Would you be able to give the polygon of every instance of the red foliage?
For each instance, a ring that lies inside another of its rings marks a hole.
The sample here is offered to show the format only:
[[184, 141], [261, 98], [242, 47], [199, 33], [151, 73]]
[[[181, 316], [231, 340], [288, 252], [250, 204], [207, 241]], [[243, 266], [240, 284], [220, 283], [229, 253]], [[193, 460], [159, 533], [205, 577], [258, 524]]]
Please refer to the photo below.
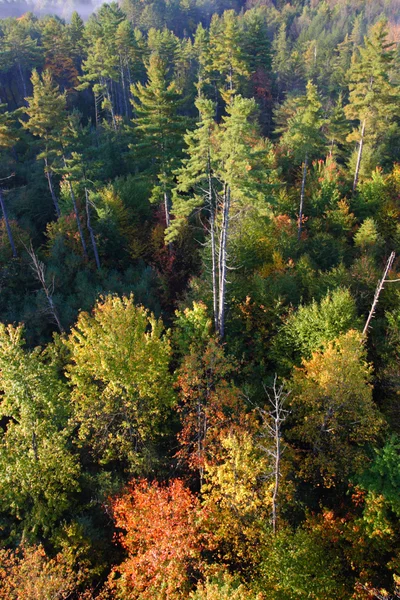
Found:
[[112, 509], [116, 526], [124, 531], [116, 537], [128, 553], [128, 558], [120, 565], [114, 568], [108, 584], [117, 597], [125, 600], [154, 598], [167, 600], [188, 597], [191, 575], [201, 567], [200, 553], [201, 549], [200, 533], [197, 522], [200, 514], [200, 508], [198, 500], [179, 478], [166, 486], [141, 480], [132, 482], [125, 493], [112, 501]]

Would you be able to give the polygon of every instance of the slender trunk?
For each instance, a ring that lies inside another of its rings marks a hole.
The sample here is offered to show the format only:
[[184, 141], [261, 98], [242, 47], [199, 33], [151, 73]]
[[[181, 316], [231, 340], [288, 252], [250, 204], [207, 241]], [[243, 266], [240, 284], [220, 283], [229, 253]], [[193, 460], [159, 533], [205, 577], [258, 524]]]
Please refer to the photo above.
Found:
[[[166, 190], [164, 190], [164, 209], [165, 215], [166, 229], [168, 229], [170, 225], [170, 217], [169, 200], [168, 195]], [[168, 242], [168, 249], [171, 254], [172, 251], [172, 246], [171, 242]]]
[[362, 124], [361, 137], [359, 145], [359, 149], [357, 159], [354, 177], [353, 186], [353, 192], [355, 192], [358, 183], [359, 173], [362, 156], [363, 147], [365, 130], [366, 122], [365, 118]]
[[97, 131], [99, 119], [98, 112], [98, 99], [96, 94], [94, 94], [94, 98], [95, 114], [95, 125]]
[[230, 189], [229, 185], [226, 185], [224, 197], [223, 214], [220, 256], [220, 271], [219, 294], [219, 302], [218, 319], [219, 335], [221, 339], [224, 337], [225, 305], [226, 284], [227, 262], [227, 246], [229, 223], [230, 199], [231, 201], [230, 193]]
[[96, 264], [97, 269], [100, 270], [101, 266], [97, 248], [97, 246], [92, 226], [91, 227], [90, 205], [88, 191], [85, 185], [86, 212], [87, 216], [87, 226], [89, 233]]
[[213, 305], [214, 327], [216, 332], [218, 332], [218, 309], [217, 289], [216, 272], [217, 268], [216, 263], [216, 255], [215, 232], [215, 209], [213, 201], [213, 195], [211, 171], [210, 161], [210, 157], [208, 157], [208, 181], [209, 189], [208, 193], [209, 197], [210, 225], [211, 248], [212, 262], [212, 281], [213, 301]]
[[374, 315], [381, 291], [384, 289], [384, 284], [387, 276], [393, 264], [395, 257], [395, 252], [392, 252], [390, 255], [385, 267], [383, 275], [377, 286], [374, 297], [372, 305], [366, 322], [363, 331], [363, 335], [367, 334], [370, 322]]
[[7, 233], [12, 251], [12, 254], [13, 258], [17, 258], [17, 253], [12, 233], [11, 228], [9, 222], [7, 213], [3, 196], [3, 191], [0, 187], [0, 204], [2, 212], [6, 227]]
[[128, 106], [128, 115], [129, 117], [136, 116], [133, 108], [131, 102], [132, 95], [131, 92], [132, 81], [129, 63], [129, 61], [127, 61], [126, 69], [128, 82], [127, 90]]
[[164, 190], [164, 206], [165, 216], [166, 228], [169, 228], [170, 224], [170, 219], [169, 202], [168, 195], [166, 190]]
[[37, 279], [40, 283], [45, 294], [49, 309], [49, 311], [58, 327], [60, 333], [65, 332], [61, 324], [56, 307], [54, 303], [52, 295], [54, 290], [54, 278], [52, 284], [48, 285], [46, 280], [45, 271], [45, 265], [38, 258], [33, 249], [32, 244], [30, 248], [31, 249], [27, 249], [30, 256], [32, 260], [32, 269]]
[[122, 88], [123, 92], [122, 92], [125, 111], [125, 115], [128, 116], [128, 104], [126, 86], [125, 74], [123, 66], [122, 57], [120, 57], [120, 72]]
[[274, 424], [275, 428], [275, 469], [274, 488], [272, 500], [272, 520], [273, 532], [275, 536], [277, 526], [277, 501], [279, 488], [280, 466], [281, 455], [280, 438], [280, 423], [279, 419], [278, 406], [276, 409], [276, 415]]
[[306, 152], [303, 167], [303, 171], [301, 191], [300, 200], [299, 212], [298, 227], [298, 239], [299, 241], [301, 237], [302, 227], [303, 212], [304, 202], [305, 188], [307, 172], [307, 154]]
[[230, 64], [229, 69], [229, 89], [232, 94], [233, 91], [233, 74], [232, 67]]
[[44, 158], [45, 166], [45, 174], [47, 179], [50, 192], [55, 209], [56, 214], [57, 218], [59, 218], [61, 214], [58, 202], [58, 200], [54, 191], [51, 172], [49, 168], [48, 163], [47, 157]]
[[[117, 124], [116, 122], [114, 110], [112, 98], [109, 87], [107, 82], [105, 82], [105, 87], [107, 100], [108, 100], [111, 117], [113, 128], [116, 132], [117, 130]], [[112, 81], [111, 84], [112, 86]]]
[[27, 96], [28, 96], [25, 80], [20, 62], [18, 60], [18, 67], [21, 79], [23, 89], [24, 97], [24, 101]]
[[[81, 224], [79, 217], [76, 201], [75, 194], [74, 195], [72, 184], [70, 180], [68, 180], [69, 187], [71, 199], [73, 204], [73, 208], [77, 224], [78, 231], [80, 238], [82, 246], [84, 257], [86, 258], [88, 257], [86, 243], [85, 241]], [[67, 168], [65, 157], [63, 156], [64, 167]]]

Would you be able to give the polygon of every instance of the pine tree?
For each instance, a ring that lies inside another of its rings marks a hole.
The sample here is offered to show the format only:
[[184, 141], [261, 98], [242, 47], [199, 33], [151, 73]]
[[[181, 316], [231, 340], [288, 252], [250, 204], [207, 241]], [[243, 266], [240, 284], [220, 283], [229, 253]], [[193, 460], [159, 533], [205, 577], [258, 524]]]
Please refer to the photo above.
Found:
[[178, 114], [178, 110], [183, 100], [174, 82], [167, 83], [167, 68], [165, 63], [157, 54], [153, 54], [150, 58], [147, 69], [148, 81], [146, 85], [139, 83], [132, 86], [132, 93], [135, 98], [132, 102], [136, 115], [133, 122], [138, 141], [134, 148], [136, 154], [150, 165], [147, 169], [154, 183], [152, 195], [153, 201], [163, 200], [164, 204], [166, 228], [170, 226], [170, 191], [173, 186], [173, 174], [179, 163], [184, 132], [188, 120]]
[[[60, 170], [55, 164], [49, 165], [49, 159], [54, 162], [61, 161], [61, 168], [65, 170], [66, 164], [68, 121], [66, 110], [66, 98], [65, 93], [61, 94], [58, 86], [54, 84], [50, 71], [43, 72], [42, 79], [35, 70], [32, 76], [33, 96], [28, 99], [28, 106], [25, 112], [29, 117], [28, 122], [22, 122], [23, 126], [33, 134], [41, 139], [44, 145], [44, 150], [37, 158], [43, 158], [45, 163], [45, 172], [58, 218], [61, 214], [58, 201], [52, 181], [52, 172]], [[67, 174], [67, 178], [76, 221], [84, 256], [88, 255], [72, 184]]]
[[399, 86], [391, 78], [391, 72], [394, 66], [395, 54], [392, 43], [387, 42], [387, 31], [385, 22], [381, 20], [370, 30], [369, 35], [364, 38], [364, 47], [360, 47], [353, 55], [351, 67], [349, 74], [349, 104], [344, 108], [347, 118], [359, 121], [359, 128], [354, 129], [348, 140], [359, 140], [359, 148], [353, 183], [353, 192], [357, 187], [364, 143], [367, 138], [374, 145], [383, 135], [391, 123], [394, 116], [398, 114]]
[[208, 74], [210, 70], [210, 59], [211, 61], [209, 46], [209, 39], [208, 32], [200, 23], [197, 28], [195, 33], [193, 47], [195, 59], [197, 65], [196, 86], [199, 97], [203, 95], [204, 89], [207, 83], [209, 83]]
[[1, 61], [10, 67], [14, 67], [18, 73], [18, 77], [22, 87], [22, 95], [25, 99], [28, 95], [27, 88], [27, 81], [26, 74], [41, 63], [41, 50], [38, 45], [37, 40], [32, 38], [18, 21], [14, 21], [12, 25], [5, 36], [0, 38], [0, 55], [2, 55]]
[[54, 18], [49, 18], [43, 29], [42, 38], [42, 42], [45, 53], [45, 63], [44, 68], [49, 71], [62, 88], [70, 91], [78, 82], [78, 72], [74, 64], [72, 54], [72, 43], [67, 31], [66, 27], [61, 24], [60, 21]]
[[[4, 159], [4, 154], [13, 146], [17, 139], [17, 133], [15, 127], [15, 120], [12, 114], [7, 111], [5, 104], [0, 104], [0, 162], [3, 163]], [[0, 179], [0, 207], [5, 223], [7, 234], [12, 251], [13, 258], [17, 258], [17, 253], [16, 248], [9, 220]], [[7, 173], [5, 178], [8, 178], [11, 174]]]
[[216, 174], [221, 183], [220, 204], [218, 255], [217, 259], [218, 273], [218, 299], [217, 322], [219, 335], [223, 339], [225, 328], [225, 314], [226, 292], [231, 214], [233, 207], [237, 213], [243, 206], [247, 208], [252, 204], [256, 206], [261, 197], [263, 204], [270, 189], [269, 177], [270, 173], [268, 154], [270, 148], [259, 136], [257, 128], [254, 124], [253, 119], [256, 112], [256, 104], [254, 99], [247, 99], [237, 96], [227, 107], [227, 111], [219, 130]]
[[88, 58], [82, 64], [83, 75], [79, 78], [82, 83], [78, 89], [85, 89], [91, 84], [93, 89], [95, 109], [95, 116], [96, 128], [100, 122], [100, 109], [105, 110], [110, 116], [113, 129], [117, 131], [117, 123], [112, 95], [111, 91], [113, 82], [118, 79], [118, 53], [110, 54], [105, 43], [99, 36], [88, 54]]
[[228, 10], [223, 13], [222, 18], [215, 14], [212, 19], [209, 32], [210, 55], [211, 59], [210, 69], [214, 80], [225, 102], [228, 103], [240, 87], [243, 77], [248, 76], [249, 72], [243, 45], [242, 33], [239, 26], [239, 22], [238, 18], [233, 10]]
[[185, 152], [189, 157], [182, 160], [182, 166], [177, 172], [177, 180], [178, 184], [174, 192], [172, 213], [174, 217], [167, 232], [167, 240], [172, 241], [177, 235], [183, 221], [195, 210], [204, 205], [209, 223], [211, 247], [212, 273], [213, 308], [215, 328], [217, 331], [217, 285], [216, 276], [217, 272], [216, 259], [215, 218], [216, 214], [216, 190], [219, 186], [216, 177], [216, 142], [215, 135], [218, 127], [214, 120], [215, 106], [213, 102], [200, 97], [195, 104], [199, 112], [199, 121], [195, 130], [186, 134], [185, 139], [186, 147]]
[[296, 108], [296, 112], [288, 118], [287, 124], [281, 140], [283, 145], [291, 151], [295, 163], [303, 162], [303, 170], [300, 201], [298, 225], [298, 238], [302, 237], [301, 236], [305, 187], [307, 172], [308, 161], [318, 156], [321, 152], [325, 144], [325, 139], [322, 130], [324, 122], [322, 115], [322, 105], [316, 87], [310, 80], [307, 85], [306, 95], [299, 98], [293, 108]]
[[71, 53], [76, 67], [80, 67], [82, 59], [84, 55], [85, 44], [84, 41], [84, 23], [82, 19], [78, 13], [74, 11], [71, 16], [71, 20], [69, 25], [67, 27], [67, 34], [69, 37], [71, 45]]
[[29, 118], [27, 122], [22, 122], [23, 127], [27, 129], [35, 136], [39, 137], [43, 141], [44, 148], [37, 158], [43, 158], [45, 165], [45, 174], [57, 217], [61, 214], [57, 197], [54, 188], [52, 178], [52, 167], [50, 163], [56, 157], [57, 153], [58, 145], [57, 141], [61, 139], [66, 120], [66, 101], [65, 94], [60, 94], [58, 87], [53, 83], [51, 75], [48, 71], [44, 72], [41, 78], [35, 69], [32, 74], [33, 96], [27, 99], [28, 105], [25, 111]]
[[325, 133], [328, 142], [329, 156], [341, 156], [343, 153], [343, 147], [345, 146], [349, 129], [349, 125], [343, 107], [343, 95], [340, 93], [336, 102], [331, 109], [326, 121]]

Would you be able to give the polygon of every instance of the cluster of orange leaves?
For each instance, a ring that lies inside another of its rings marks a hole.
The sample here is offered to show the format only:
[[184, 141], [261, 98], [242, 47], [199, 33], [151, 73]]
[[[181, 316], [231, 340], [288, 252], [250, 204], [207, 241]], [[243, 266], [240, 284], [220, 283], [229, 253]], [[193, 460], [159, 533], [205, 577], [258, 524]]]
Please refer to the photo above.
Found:
[[200, 506], [197, 498], [184, 484], [180, 479], [174, 479], [168, 486], [141, 480], [133, 481], [122, 495], [111, 501], [111, 506], [117, 528], [122, 531], [116, 537], [129, 556], [125, 561], [113, 569], [108, 585], [116, 597], [128, 600], [139, 598], [144, 600], [153, 598], [168, 600], [179, 598], [187, 598], [191, 585], [191, 576], [201, 569], [201, 551], [202, 547], [199, 524]]

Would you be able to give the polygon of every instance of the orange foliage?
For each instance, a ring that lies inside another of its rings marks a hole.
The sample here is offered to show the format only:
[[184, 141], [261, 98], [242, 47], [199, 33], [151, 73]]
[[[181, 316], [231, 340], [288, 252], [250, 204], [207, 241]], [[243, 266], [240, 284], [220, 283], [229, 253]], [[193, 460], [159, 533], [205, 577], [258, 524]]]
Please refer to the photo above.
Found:
[[202, 355], [194, 351], [186, 357], [179, 373], [178, 384], [180, 391], [180, 410], [183, 428], [177, 437], [182, 447], [177, 454], [178, 458], [183, 458], [191, 469], [198, 470], [202, 479], [205, 461], [212, 462], [218, 459], [221, 434], [226, 434], [239, 426], [243, 420], [245, 412], [239, 389], [229, 382], [227, 376], [231, 374], [235, 367], [224, 355], [223, 349], [215, 340], [211, 339]]
[[188, 597], [191, 575], [201, 568], [200, 554], [201, 550], [200, 534], [197, 522], [200, 514], [199, 502], [181, 480], [177, 479], [166, 486], [141, 480], [132, 482], [125, 493], [112, 501], [112, 509], [116, 526], [124, 531], [116, 537], [128, 554], [128, 558], [120, 565], [114, 568], [108, 582], [108, 586], [113, 592], [114, 596], [125, 600], [146, 599], [170, 600]]

